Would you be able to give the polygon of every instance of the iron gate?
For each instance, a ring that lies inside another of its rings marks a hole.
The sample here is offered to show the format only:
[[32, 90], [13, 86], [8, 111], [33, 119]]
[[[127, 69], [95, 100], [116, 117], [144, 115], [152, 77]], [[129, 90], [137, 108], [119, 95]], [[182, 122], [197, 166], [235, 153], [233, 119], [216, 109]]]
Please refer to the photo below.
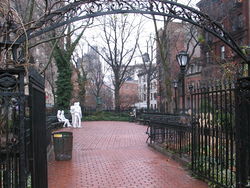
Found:
[[[25, 69], [11, 69], [9, 70], [0, 70], [0, 188], [24, 188], [28, 187], [41, 188], [39, 187], [47, 188], [47, 172], [46, 149], [46, 142], [44, 134], [46, 129], [45, 124], [45, 107], [44, 84], [42, 79], [36, 71], [29, 71], [29, 88], [25, 86]], [[29, 95], [25, 95], [25, 90], [29, 91]]]
[[45, 102], [44, 79], [40, 74], [33, 69], [30, 69], [29, 74], [29, 84], [30, 108], [31, 126], [32, 156], [31, 160], [32, 166], [32, 187], [37, 188], [48, 188], [47, 177], [47, 144], [46, 129]]

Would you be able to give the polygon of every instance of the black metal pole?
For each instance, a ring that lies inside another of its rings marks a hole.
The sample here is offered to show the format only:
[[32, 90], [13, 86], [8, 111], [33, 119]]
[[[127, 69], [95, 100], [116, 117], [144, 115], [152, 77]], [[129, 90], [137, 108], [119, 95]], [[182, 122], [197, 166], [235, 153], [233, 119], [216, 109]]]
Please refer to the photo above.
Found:
[[185, 113], [185, 67], [183, 67], [185, 66], [181, 67], [182, 81], [182, 113]]
[[178, 109], [177, 104], [177, 87], [174, 87], [175, 93], [175, 112], [176, 114], [178, 110], [177, 107]]

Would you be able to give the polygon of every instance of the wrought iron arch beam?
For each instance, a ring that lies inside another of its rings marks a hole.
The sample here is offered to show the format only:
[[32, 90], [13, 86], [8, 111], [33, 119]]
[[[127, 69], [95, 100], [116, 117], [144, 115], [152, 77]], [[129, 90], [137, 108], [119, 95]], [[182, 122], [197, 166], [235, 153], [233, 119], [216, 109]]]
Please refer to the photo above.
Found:
[[[224, 30], [221, 25], [213, 20], [207, 15], [193, 8], [174, 2], [166, 0], [75, 0], [75, 1], [46, 15], [39, 20], [34, 27], [27, 31], [27, 35], [28, 39], [36, 37], [50, 31], [67, 24], [75, 22], [81, 20], [110, 14], [129, 13], [147, 14], [172, 17], [173, 18], [188, 22], [201, 28], [218, 38], [226, 44], [240, 57], [245, 61], [247, 61], [246, 57], [229, 33]], [[67, 13], [75, 15], [65, 20], [59, 17], [63, 15], [68, 14]], [[26, 36], [24, 35], [17, 40], [17, 42], [23, 42], [26, 40]], [[47, 22], [51, 24], [46, 27], [41, 27], [46, 25]], [[53, 19], [54, 22], [50, 23]]]

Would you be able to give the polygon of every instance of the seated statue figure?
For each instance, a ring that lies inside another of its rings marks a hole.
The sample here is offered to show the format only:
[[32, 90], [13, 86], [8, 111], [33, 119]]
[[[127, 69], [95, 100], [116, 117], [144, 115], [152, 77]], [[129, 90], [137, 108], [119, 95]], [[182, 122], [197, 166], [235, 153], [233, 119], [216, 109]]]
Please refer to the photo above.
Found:
[[61, 115], [61, 110], [58, 110], [57, 113], [57, 118], [59, 122], [62, 122]]
[[66, 117], [65, 119], [64, 112], [62, 109], [60, 118], [63, 123], [64, 121], [63, 126], [64, 128], [65, 126], [66, 124], [66, 127], [71, 127], [71, 125], [68, 119]]

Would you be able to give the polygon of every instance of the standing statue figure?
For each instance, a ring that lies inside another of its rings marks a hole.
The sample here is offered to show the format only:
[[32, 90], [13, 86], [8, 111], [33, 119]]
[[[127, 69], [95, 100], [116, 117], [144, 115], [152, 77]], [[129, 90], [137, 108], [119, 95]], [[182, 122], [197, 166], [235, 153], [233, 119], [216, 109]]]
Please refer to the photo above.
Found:
[[75, 118], [76, 123], [76, 127], [80, 128], [81, 126], [82, 111], [81, 110], [80, 104], [81, 103], [78, 102], [74, 103], [76, 113], [75, 111], [75, 117], [76, 119]]
[[75, 123], [76, 125], [75, 120], [75, 106], [73, 105], [70, 106], [70, 111], [72, 119], [72, 125], [75, 129]]
[[82, 127], [81, 126], [82, 111], [81, 110], [80, 104], [79, 102], [75, 102], [74, 105], [73, 105], [70, 107], [70, 111], [72, 116], [72, 121], [73, 127], [78, 128]]

